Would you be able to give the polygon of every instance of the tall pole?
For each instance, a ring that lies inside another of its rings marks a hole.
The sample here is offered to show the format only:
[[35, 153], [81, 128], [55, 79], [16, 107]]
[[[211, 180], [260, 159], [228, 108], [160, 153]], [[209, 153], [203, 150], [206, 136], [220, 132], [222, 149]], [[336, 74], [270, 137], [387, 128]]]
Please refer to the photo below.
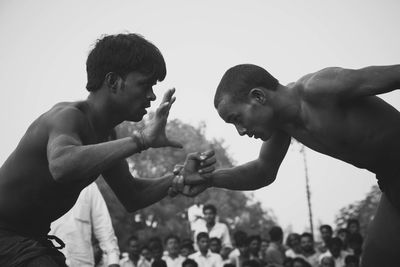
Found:
[[306, 154], [304, 145], [301, 145], [301, 147], [300, 152], [301, 152], [303, 156], [304, 168], [305, 172], [306, 188], [307, 201], [308, 205], [309, 217], [310, 228], [312, 236], [314, 236], [313, 219], [312, 210], [311, 199], [311, 195], [309, 183], [308, 171]]

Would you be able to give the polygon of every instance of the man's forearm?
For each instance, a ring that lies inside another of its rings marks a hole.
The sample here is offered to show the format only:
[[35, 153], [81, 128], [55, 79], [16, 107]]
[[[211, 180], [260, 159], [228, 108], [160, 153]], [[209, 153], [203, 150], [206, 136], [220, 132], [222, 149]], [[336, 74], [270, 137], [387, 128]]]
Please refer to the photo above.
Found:
[[117, 162], [133, 154], [141, 151], [142, 145], [136, 139], [129, 137], [97, 144], [80, 146], [68, 146], [57, 152], [49, 160], [50, 170], [55, 180], [62, 182], [68, 182], [76, 180], [83, 180], [91, 177], [95, 177], [112, 166]]
[[135, 178], [135, 190], [131, 192], [131, 196], [129, 208], [128, 212], [132, 212], [146, 207], [163, 199], [168, 193], [168, 191], [172, 184], [172, 182], [175, 176], [173, 174], [169, 174], [159, 178]]

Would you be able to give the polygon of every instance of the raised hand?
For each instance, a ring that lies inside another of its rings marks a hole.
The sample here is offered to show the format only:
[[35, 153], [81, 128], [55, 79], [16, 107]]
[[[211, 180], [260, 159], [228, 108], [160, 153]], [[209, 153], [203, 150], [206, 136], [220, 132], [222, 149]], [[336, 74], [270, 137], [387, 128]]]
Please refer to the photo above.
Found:
[[143, 144], [145, 148], [151, 147], [155, 148], [160, 147], [165, 147], [169, 146], [178, 148], [182, 148], [182, 146], [179, 142], [171, 140], [166, 136], [165, 129], [170, 109], [176, 98], [173, 96], [175, 92], [175, 88], [168, 90], [164, 95], [159, 107], [157, 109], [153, 118], [149, 122], [147, 126], [142, 130], [141, 136], [143, 140]]

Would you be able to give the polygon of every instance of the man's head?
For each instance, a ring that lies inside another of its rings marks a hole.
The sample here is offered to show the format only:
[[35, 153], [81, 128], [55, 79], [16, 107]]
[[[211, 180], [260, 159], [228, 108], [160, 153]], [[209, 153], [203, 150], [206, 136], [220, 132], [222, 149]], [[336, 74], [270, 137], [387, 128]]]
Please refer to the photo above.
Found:
[[141, 250], [141, 254], [146, 260], [151, 261], [152, 257], [151, 252], [148, 246], [143, 246]]
[[178, 236], [173, 234], [171, 234], [167, 236], [165, 240], [165, 246], [166, 250], [171, 257], [176, 257], [179, 255], [180, 249], [180, 240]]
[[332, 237], [333, 233], [333, 230], [331, 226], [326, 224], [325, 225], [321, 225], [320, 228], [319, 228], [322, 240], [326, 243], [330, 241]]
[[166, 68], [164, 59], [158, 48], [141, 36], [133, 33], [128, 34], [108, 35], [98, 40], [88, 56], [86, 64], [87, 74], [87, 82], [86, 89], [92, 93], [95, 93], [103, 88], [109, 93], [109, 104], [113, 112], [126, 113], [124, 119], [135, 121], [139, 121], [145, 113], [145, 110], [155, 98], [152, 87], [157, 81], [162, 81], [166, 75]]
[[218, 238], [216, 237], [210, 238], [210, 242], [209, 240], [210, 246], [210, 250], [211, 252], [219, 254], [221, 251], [222, 246], [221, 244], [221, 240]]
[[133, 235], [128, 240], [128, 248], [127, 248], [129, 255], [130, 258], [136, 258], [140, 256], [140, 245], [139, 240], [137, 236]]
[[298, 250], [296, 249], [300, 247], [300, 235], [296, 233], [292, 233], [290, 234], [289, 234], [286, 240], [286, 245], [290, 248], [295, 250], [296, 251]]
[[307, 253], [313, 253], [314, 251], [314, 240], [312, 234], [306, 232], [302, 234], [300, 238], [300, 244], [303, 251]]
[[359, 257], [355, 255], [347, 255], [345, 258], [345, 267], [358, 267], [359, 265]]
[[283, 238], [283, 232], [281, 227], [277, 226], [273, 226], [269, 231], [270, 240], [273, 242], [282, 242]]
[[334, 258], [338, 258], [339, 257], [342, 250], [343, 244], [342, 240], [340, 238], [336, 237], [334, 237], [330, 242], [329, 246], [328, 248], [330, 252]]
[[321, 259], [321, 261], [320, 266], [323, 267], [335, 267], [335, 262], [333, 258], [329, 256], [326, 256]]
[[190, 239], [183, 239], [181, 243], [180, 253], [183, 257], [187, 257], [191, 254], [194, 253], [193, 241]]
[[215, 206], [211, 204], [206, 204], [208, 205], [204, 205], [203, 210], [204, 218], [207, 224], [213, 225], [215, 222], [217, 210]]
[[229, 123], [234, 124], [239, 134], [244, 135], [252, 136], [266, 140], [270, 137], [275, 129], [275, 118], [273, 110], [271, 106], [271, 93], [276, 90], [279, 84], [278, 80], [276, 79], [264, 69], [258, 66], [250, 64], [241, 64], [233, 67], [226, 71], [218, 85], [214, 99], [214, 105], [222, 119]]
[[200, 232], [197, 236], [196, 239], [198, 247], [200, 252], [204, 254], [207, 253], [207, 252], [209, 248], [209, 237], [208, 233], [204, 232]]
[[337, 237], [341, 239], [344, 245], [347, 245], [348, 241], [349, 232], [348, 229], [344, 228], [340, 228], [337, 233]]
[[360, 227], [359, 222], [357, 219], [349, 219], [347, 222], [347, 228], [350, 234], [357, 233], [360, 231]]
[[258, 254], [260, 250], [261, 244], [261, 237], [258, 235], [252, 235], [248, 237], [249, 248], [249, 252], [253, 255], [256, 255], [258, 258]]
[[161, 239], [157, 237], [151, 237], [149, 241], [149, 248], [151, 252], [152, 256], [155, 260], [161, 259], [163, 255], [163, 247]]
[[183, 260], [182, 267], [198, 267], [198, 266], [197, 262], [192, 259], [188, 259], [190, 258], [186, 259], [184, 262]]

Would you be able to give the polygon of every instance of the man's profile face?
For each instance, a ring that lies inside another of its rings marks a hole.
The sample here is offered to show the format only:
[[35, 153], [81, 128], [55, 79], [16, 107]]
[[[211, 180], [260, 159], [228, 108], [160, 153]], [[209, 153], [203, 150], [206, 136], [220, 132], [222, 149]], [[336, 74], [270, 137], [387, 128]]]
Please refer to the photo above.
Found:
[[123, 80], [121, 77], [121, 84], [120, 88], [115, 97], [118, 105], [117, 109], [126, 114], [121, 114], [129, 121], [134, 121], [136, 122], [142, 120], [143, 116], [147, 113], [146, 108], [150, 107], [151, 101], [155, 101], [156, 97], [153, 91], [153, 87], [155, 83], [155, 81], [151, 79], [151, 77], [138, 72], [129, 72]]
[[218, 105], [217, 110], [221, 118], [226, 122], [234, 125], [241, 136], [245, 135], [265, 141], [269, 139], [275, 130], [274, 124], [273, 111], [270, 107], [258, 103], [253, 100], [245, 99], [241, 102], [236, 102], [232, 101], [230, 96], [225, 95]]
[[210, 209], [206, 209], [205, 211], [204, 209], [204, 218], [206, 222], [206, 223], [213, 224], [215, 223], [216, 214]]

